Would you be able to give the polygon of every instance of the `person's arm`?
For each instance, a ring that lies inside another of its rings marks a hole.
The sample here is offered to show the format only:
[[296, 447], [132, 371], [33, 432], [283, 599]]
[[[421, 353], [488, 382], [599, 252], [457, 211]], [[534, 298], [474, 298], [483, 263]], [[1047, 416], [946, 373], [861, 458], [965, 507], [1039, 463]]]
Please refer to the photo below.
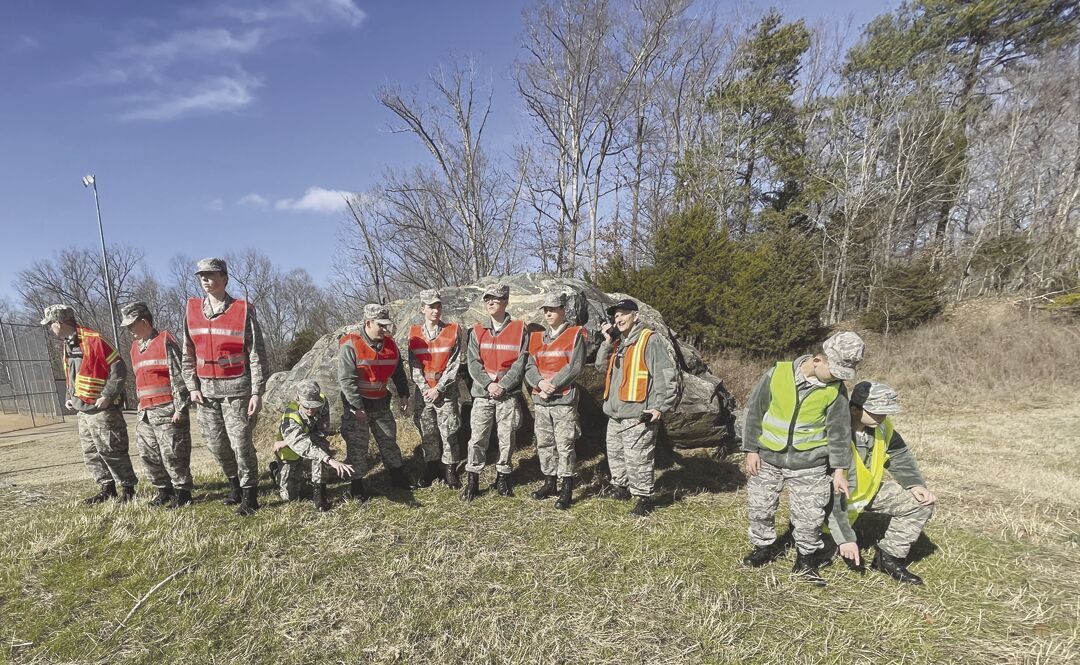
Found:
[[411, 379], [417, 388], [422, 391], [429, 389], [424, 375], [424, 371], [423, 367], [412, 348], [408, 348], [408, 358], [409, 362]]
[[198, 391], [202, 388], [200, 382], [196, 369], [196, 353], [195, 346], [190, 334], [188, 322], [185, 314], [183, 329], [181, 373], [183, 380], [189, 392]]
[[461, 328], [459, 327], [459, 332], [449, 356], [447, 365], [443, 373], [436, 386], [441, 394], [445, 394], [450, 387], [456, 381], [461, 363], [461, 347], [460, 332]]
[[350, 341], [340, 345], [337, 357], [337, 376], [341, 392], [349, 404], [356, 410], [364, 410], [362, 398], [357, 387], [356, 362], [356, 353], [354, 344]]
[[123, 389], [123, 385], [127, 375], [127, 367], [118, 351], [113, 350], [109, 344], [99, 338], [100, 342], [100, 347], [99, 351], [105, 355], [106, 360], [109, 364], [109, 371], [105, 386], [102, 391], [102, 396], [110, 403], [118, 396]]
[[410, 396], [411, 392], [408, 379], [404, 367], [404, 363], [401, 361], [399, 352], [398, 360], [391, 378], [391, 382], [393, 385], [395, 394], [399, 397], [406, 397]]
[[486, 388], [492, 381], [492, 380], [485, 370], [481, 361], [479, 351], [479, 343], [475, 331], [470, 331], [467, 349], [467, 365], [469, 373], [474, 383], [482, 388]]
[[247, 317], [247, 323], [245, 333], [245, 346], [248, 350], [248, 359], [251, 376], [251, 387], [252, 395], [262, 395], [265, 390], [265, 386], [270, 374], [270, 369], [261, 327], [257, 320], [254, 305], [248, 302]]
[[169, 335], [165, 342], [174, 410], [180, 414], [190, 406], [190, 395], [182, 374], [182, 352], [176, 340]]
[[830, 506], [826, 521], [829, 529], [829, 533], [837, 545], [857, 542], [855, 533], [849, 521], [845, 504], [846, 500], [840, 493], [833, 491]]
[[281, 425], [282, 443], [288, 446], [291, 450], [302, 458], [316, 460], [325, 463], [333, 458], [318, 446], [314, 445], [311, 435], [304, 432], [301, 424], [290, 418], [282, 418]]
[[531, 353], [527, 353], [524, 380], [526, 385], [532, 388], [537, 387], [539, 383], [543, 378], [538, 369], [535, 359]]
[[499, 384], [504, 390], [508, 392], [516, 390], [521, 387], [522, 381], [524, 377], [526, 362], [528, 358], [528, 348], [529, 332], [526, 327], [523, 333], [519, 351], [519, 355], [515, 361], [507, 370], [504, 376], [499, 380]]
[[828, 445], [829, 466], [833, 469], [847, 469], [852, 465], [851, 454], [852, 443], [851, 420], [848, 405], [848, 398], [845, 390], [841, 389], [837, 397], [827, 410], [825, 427]]
[[677, 368], [673, 362], [667, 340], [658, 333], [653, 333], [646, 344], [645, 358], [652, 381], [644, 405], [644, 410], [654, 410], [664, 413], [671, 411], [675, 406], [677, 398]]
[[600, 369], [601, 371], [606, 372], [608, 359], [610, 355], [613, 346], [613, 342], [605, 338], [601, 343], [594, 361], [594, 366]]
[[584, 369], [586, 358], [586, 342], [584, 328], [576, 334], [570, 363], [552, 377], [551, 382], [557, 390], [561, 390], [571, 386], [577, 381]]
[[771, 379], [776, 368], [772, 368], [763, 375], [753, 389], [747, 401], [744, 417], [742, 442], [741, 449], [745, 452], [757, 453], [760, 449], [759, 439], [762, 433], [762, 421], [771, 400]]
[[917, 464], [914, 455], [899, 433], [894, 431], [888, 446], [889, 459], [886, 463], [886, 467], [898, 483], [906, 489], [917, 486], [927, 486]]

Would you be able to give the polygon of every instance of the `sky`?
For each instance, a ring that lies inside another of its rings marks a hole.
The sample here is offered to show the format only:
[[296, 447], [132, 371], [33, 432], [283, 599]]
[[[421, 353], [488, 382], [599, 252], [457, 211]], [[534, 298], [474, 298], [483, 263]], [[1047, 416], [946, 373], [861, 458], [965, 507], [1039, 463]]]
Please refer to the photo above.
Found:
[[[416, 140], [389, 131], [393, 118], [375, 99], [380, 85], [420, 91], [428, 73], [455, 57], [469, 56], [493, 88], [493, 111], [488, 130], [494, 148], [508, 150], [529, 124], [517, 104], [510, 73], [520, 49], [523, 9], [531, 0], [247, 0], [163, 2], [128, 0], [90, 3], [2, 0], [0, 8], [0, 202], [0, 297], [18, 301], [12, 283], [20, 270], [69, 246], [98, 248], [93, 195], [80, 181], [88, 173], [96, 177], [106, 241], [142, 249], [148, 269], [164, 277], [170, 258], [178, 253], [197, 258], [257, 247], [283, 269], [303, 267], [320, 283], [329, 278], [338, 232], [345, 215], [340, 192], [366, 192], [389, 169], [406, 169], [426, 159]], [[886, 0], [774, 2], [790, 18], [847, 22], [859, 27], [897, 3]], [[740, 11], [733, 1], [715, 0]]]

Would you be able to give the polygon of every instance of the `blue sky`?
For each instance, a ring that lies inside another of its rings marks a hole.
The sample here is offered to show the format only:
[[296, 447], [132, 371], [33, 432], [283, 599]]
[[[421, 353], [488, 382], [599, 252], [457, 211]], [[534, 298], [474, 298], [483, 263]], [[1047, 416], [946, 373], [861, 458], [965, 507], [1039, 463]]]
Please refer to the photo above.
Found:
[[[342, 214], [335, 191], [365, 191], [389, 168], [407, 168], [426, 157], [414, 140], [387, 132], [390, 116], [374, 99], [379, 85], [420, 86], [429, 72], [453, 54], [471, 55], [496, 88], [489, 135], [506, 148], [524, 125], [508, 75], [520, 44], [522, 0], [444, 1], [284, 0], [167, 3], [126, 0], [90, 3], [5, 0], [0, 29], [0, 223], [0, 297], [16, 298], [11, 283], [19, 270], [70, 245], [97, 247], [92, 195], [79, 181], [87, 172], [97, 175], [107, 242], [141, 247], [152, 270], [163, 276], [169, 258], [178, 253], [198, 257], [258, 247], [283, 268], [304, 267], [320, 282], [327, 278]], [[780, 3], [786, 15], [829, 20], [851, 17], [858, 26], [896, 3], [885, 0]]]

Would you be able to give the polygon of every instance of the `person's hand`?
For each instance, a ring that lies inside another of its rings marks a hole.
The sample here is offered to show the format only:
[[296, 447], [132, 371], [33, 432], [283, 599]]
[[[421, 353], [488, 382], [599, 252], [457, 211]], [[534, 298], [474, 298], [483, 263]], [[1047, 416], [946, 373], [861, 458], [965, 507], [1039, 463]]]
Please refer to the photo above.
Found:
[[853, 562], [855, 566], [861, 566], [861, 559], [859, 547], [855, 542], [846, 543], [840, 544], [838, 548], [841, 556]]
[[327, 463], [330, 467], [336, 471], [339, 477], [351, 476], [354, 472], [354, 467], [339, 461], [332, 459], [330, 459]]
[[605, 322], [600, 326], [600, 331], [606, 342], [611, 342], [612, 340], [611, 330], [615, 326], [610, 322]]
[[537, 385], [538, 389], [544, 393], [550, 396], [556, 391], [556, 387], [553, 383], [546, 379], [542, 379]]
[[928, 506], [933, 505], [936, 501], [936, 496], [924, 486], [912, 486], [910, 491], [916, 500], [923, 506]]
[[442, 393], [436, 388], [432, 387], [427, 389], [423, 393], [423, 399], [429, 403], [433, 403], [439, 399]]
[[252, 395], [249, 400], [247, 411], [247, 415], [250, 417], [255, 416], [260, 410], [262, 406], [262, 399], [260, 395]]
[[202, 404], [204, 403], [204, 399], [202, 394], [200, 390], [190, 391], [190, 398], [193, 403]]
[[650, 422], [654, 423], [660, 421], [662, 417], [662, 413], [658, 410], [654, 409], [647, 409], [642, 412], [651, 416], [649, 423]]
[[490, 397], [495, 398], [500, 398], [505, 392], [504, 388], [498, 383], [493, 381], [487, 385], [487, 391]]
[[760, 454], [755, 452], [750, 452], [746, 454], [744, 463], [745, 471], [748, 476], [756, 476], [760, 469]]
[[846, 497], [849, 497], [849, 486], [846, 469], [836, 469], [833, 474], [833, 487], [836, 492]]
[[398, 397], [399, 405], [401, 411], [403, 412], [408, 409], [409, 402], [409, 398], [406, 394]]
[[358, 423], [365, 423], [368, 419], [366, 412], [362, 409], [357, 409], [355, 412], [355, 418]]
[[111, 400], [103, 396], [99, 398], [94, 402], [94, 407], [99, 410], [107, 407]]
[[175, 410], [173, 414], [170, 419], [173, 424], [177, 424], [182, 420], [183, 416], [183, 412], [179, 410]]
[[283, 441], [278, 441], [273, 444], [272, 448], [272, 452], [276, 454], [284, 448], [288, 445]]

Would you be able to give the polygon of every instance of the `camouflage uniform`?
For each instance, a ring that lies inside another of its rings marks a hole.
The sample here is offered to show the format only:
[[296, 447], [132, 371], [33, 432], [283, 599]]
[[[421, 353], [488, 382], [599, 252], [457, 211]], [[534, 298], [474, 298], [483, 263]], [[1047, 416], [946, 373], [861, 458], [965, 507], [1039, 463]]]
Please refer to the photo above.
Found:
[[[290, 501], [298, 499], [304, 478], [304, 466], [310, 463], [310, 481], [316, 485], [324, 484], [336, 477], [336, 472], [327, 465], [332, 458], [328, 437], [330, 422], [330, 410], [324, 401], [318, 403], [320, 410], [310, 418], [299, 406], [313, 406], [317, 403], [300, 401], [289, 404], [281, 419], [279, 431], [282, 440], [300, 459], [285, 460], [279, 454], [279, 464], [277, 468], [279, 494], [283, 500]], [[312, 381], [303, 381], [297, 390], [302, 395], [312, 392], [319, 396], [318, 384]], [[290, 412], [302, 419], [301, 423], [290, 417]], [[309, 389], [313, 384], [314, 390]]]
[[[184, 380], [189, 391], [201, 391], [203, 400], [198, 409], [197, 419], [208, 448], [228, 478], [238, 478], [242, 488], [256, 488], [259, 473], [256, 452], [251, 435], [255, 419], [248, 416], [247, 411], [251, 396], [264, 394], [269, 368], [261, 327], [258, 322], [253, 303], [248, 302], [244, 338], [244, 347], [247, 360], [242, 376], [227, 378], [201, 378], [197, 375], [195, 346], [185, 316], [182, 364]], [[236, 299], [226, 293], [223, 303], [214, 305], [208, 297], [203, 299], [202, 312], [210, 321], [224, 314]], [[227, 272], [225, 262], [219, 259], [204, 259], [199, 262], [197, 272]]]
[[[424, 460], [428, 462], [440, 461], [447, 465], [459, 463], [457, 434], [460, 428], [457, 379], [460, 367], [460, 339], [449, 357], [447, 365], [435, 387], [440, 393], [440, 398], [430, 403], [424, 400], [422, 393], [429, 388], [424, 375], [423, 367], [410, 349], [409, 362], [412, 380], [416, 387], [414, 391], [414, 418], [422, 439], [422, 449]], [[436, 339], [448, 324], [440, 321], [434, 330], [430, 330], [424, 322], [419, 328], [429, 341]], [[441, 301], [440, 294], [434, 290], [426, 290], [421, 293], [422, 304], [429, 305]]]
[[[173, 401], [146, 409], [140, 409], [137, 414], [136, 441], [144, 467], [154, 486], [160, 488], [192, 489], [193, 483], [190, 468], [191, 440], [189, 409], [190, 403], [188, 390], [183, 380], [181, 367], [182, 355], [179, 345], [170, 339], [166, 344]], [[140, 351], [144, 351], [149, 343], [160, 333], [155, 329], [149, 339], [140, 342]], [[179, 422], [173, 424], [172, 417], [177, 412], [182, 413]]]
[[[337, 357], [337, 376], [341, 391], [343, 410], [341, 426], [341, 434], [346, 443], [346, 462], [356, 468], [355, 479], [361, 478], [373, 466], [369, 453], [369, 436], [373, 435], [384, 465], [388, 469], [400, 469], [403, 465], [401, 452], [397, 443], [397, 428], [391, 405], [391, 392], [398, 397], [409, 395], [409, 386], [400, 358], [387, 387], [393, 389], [380, 399], [370, 399], [362, 396], [357, 385], [356, 350], [354, 345], [350, 342], [340, 346]], [[366, 305], [365, 310], [365, 320], [389, 321], [386, 307], [379, 305]], [[371, 339], [362, 328], [358, 333], [366, 344], [377, 351], [382, 349], [383, 341]], [[368, 416], [364, 422], [357, 422], [356, 411], [363, 411]]]
[[[850, 420], [846, 390], [841, 382], [838, 395], [826, 411], [825, 431], [828, 445], [801, 451], [789, 445], [782, 451], [773, 451], [760, 444], [762, 422], [772, 399], [770, 384], [775, 367], [764, 374], [752, 392], [747, 404], [742, 450], [760, 454], [759, 474], [749, 477], [747, 484], [749, 539], [758, 548], [770, 546], [776, 540], [775, 517], [781, 491], [788, 485], [790, 513], [796, 547], [801, 554], [809, 555], [822, 549], [821, 529], [830, 495], [829, 467], [846, 470], [851, 464], [850, 441]], [[836, 380], [852, 378], [863, 353], [863, 342], [855, 333], [838, 333], [825, 342], [825, 355]], [[799, 368], [812, 355], [803, 355], [794, 360], [795, 385], [800, 403], [813, 391], [825, 386], [821, 382], [804, 376]]]
[[[664, 414], [676, 407], [678, 370], [672, 361], [673, 355], [667, 340], [659, 334], [652, 334], [645, 349], [645, 361], [649, 374], [649, 382], [644, 402], [628, 402], [621, 400], [619, 392], [625, 370], [625, 349], [634, 344], [647, 328], [640, 320], [623, 336], [611, 372], [608, 395], [603, 404], [603, 412], [609, 416], [606, 435], [606, 450], [612, 485], [618, 488], [628, 488], [632, 496], [650, 498], [654, 491], [655, 444], [659, 425], [655, 423], [642, 423], [640, 419], [644, 411], [654, 409]], [[606, 372], [614, 341], [604, 340], [596, 356], [595, 366]], [[635, 303], [624, 301], [615, 307], [638, 309]]]

